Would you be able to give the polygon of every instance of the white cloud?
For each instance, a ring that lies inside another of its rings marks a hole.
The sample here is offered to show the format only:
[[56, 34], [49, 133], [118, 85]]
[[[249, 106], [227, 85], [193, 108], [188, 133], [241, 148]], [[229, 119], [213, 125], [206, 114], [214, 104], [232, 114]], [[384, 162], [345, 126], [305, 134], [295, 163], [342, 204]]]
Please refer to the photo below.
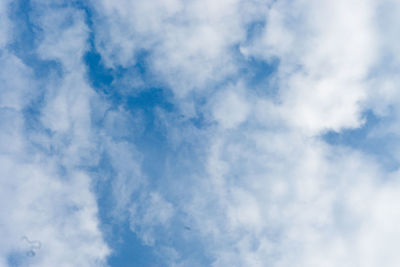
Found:
[[[17, 252], [22, 254], [22, 259], [33, 266], [52, 266], [56, 265], [67, 266], [77, 265], [94, 266], [100, 266], [108, 254], [108, 248], [104, 243], [98, 228], [96, 201], [90, 189], [90, 179], [84, 173], [72, 172], [66, 177], [61, 177], [57, 171], [55, 163], [46, 158], [42, 158], [38, 155], [30, 155], [37, 158], [34, 162], [21, 162], [21, 154], [18, 158], [7, 155], [1, 155], [2, 197], [2, 202], [9, 204], [3, 205], [1, 218], [2, 230], [1, 255], [4, 259]], [[41, 244], [41, 248], [35, 251], [36, 255], [32, 259], [26, 256], [30, 248], [22, 236], [26, 236], [31, 240], [38, 240]]]
[[392, 207], [395, 201], [398, 184], [397, 174], [389, 175], [385, 172], [371, 159], [349, 149], [331, 147], [321, 142], [284, 131], [278, 133], [262, 130], [256, 135], [253, 129], [244, 132], [237, 131], [228, 138], [224, 134], [217, 137], [218, 148], [210, 153], [209, 171], [193, 192], [193, 200], [186, 207], [186, 212], [193, 216], [194, 224], [193, 228], [200, 232], [208, 247], [208, 252], [215, 257], [214, 266], [263, 266], [267, 264], [271, 266], [377, 266], [383, 261], [388, 266], [396, 266], [400, 259], [391, 251], [399, 241], [394, 227], [400, 218]]
[[364, 107], [363, 103], [367, 97], [367, 89], [366, 82], [371, 68], [377, 57], [376, 30], [374, 26], [374, 13], [375, 3], [371, 1], [337, 1], [333, 2], [323, 1], [277, 1], [268, 12], [265, 30], [262, 36], [240, 50], [246, 55], [260, 57], [267, 59], [278, 58], [280, 62], [278, 74], [280, 80], [279, 93], [281, 105], [277, 105], [276, 109], [282, 109], [283, 116], [290, 124], [312, 133], [330, 129], [339, 131], [343, 128], [351, 128], [360, 126], [362, 122], [360, 115]]
[[221, 125], [221, 128], [228, 129], [237, 127], [241, 122], [245, 121], [248, 115], [250, 109], [246, 101], [244, 96], [239, 93], [241, 92], [234, 92], [239, 90], [232, 89], [228, 89], [223, 92], [219, 92], [217, 97], [213, 104], [213, 116], [216, 121]]
[[[0, 63], [9, 67], [0, 69], [0, 78], [4, 85], [0, 90], [0, 167], [2, 200], [11, 204], [2, 206], [0, 220], [5, 240], [0, 242], [0, 252], [3, 257], [29, 249], [22, 235], [41, 242], [42, 246], [34, 258], [24, 259], [37, 266], [55, 266], [61, 261], [84, 266], [100, 266], [109, 252], [98, 228], [96, 201], [90, 186], [92, 180], [79, 167], [96, 165], [102, 151], [107, 155], [112, 169], [111, 189], [115, 203], [113, 214], [117, 220], [128, 220], [131, 228], [147, 245], [156, 245], [160, 231], [183, 232], [172, 225], [183, 213], [192, 230], [184, 238], [197, 238], [215, 266], [371, 266], [398, 266], [400, 259], [396, 251], [400, 238], [396, 230], [400, 217], [395, 206], [399, 190], [398, 172], [385, 170], [374, 157], [352, 148], [328, 145], [318, 135], [327, 131], [361, 127], [364, 122], [362, 115], [369, 108], [381, 116], [391, 117], [375, 134], [398, 136], [397, 79], [393, 77], [398, 68], [396, 25], [399, 6], [395, 1], [308, 1], [196, 1], [162, 0], [140, 1], [93, 1], [96, 46], [108, 68], [133, 66], [140, 51], [148, 50], [149, 56], [144, 63], [156, 80], [167, 85], [174, 94], [174, 103], [182, 109], [172, 115], [162, 111], [155, 112], [158, 122], [165, 127], [174, 156], [164, 177], [170, 184], [149, 180], [141, 166], [144, 159], [130, 137], [143, 130], [141, 118], [135, 118], [123, 107], [112, 108], [92, 90], [85, 80], [82, 58], [87, 49], [88, 27], [84, 21], [84, 13], [68, 7], [62, 8], [35, 0], [34, 23], [43, 30], [37, 51], [41, 59], [58, 61], [62, 68], [62, 75], [53, 75], [43, 88], [45, 93], [40, 115], [40, 123], [51, 134], [26, 132], [22, 110], [36, 94], [25, 95], [38, 86], [29, 67], [9, 51], [0, 54]], [[257, 92], [245, 82], [242, 65], [254, 58], [268, 62], [276, 59], [280, 64], [271, 79], [277, 79], [277, 95], [268, 97], [269, 85]], [[164, 247], [172, 265], [189, 264], [177, 247]], [[7, 32], [9, 20], [1, 19], [5, 26], [0, 45], [3, 49], [11, 36]], [[186, 118], [197, 115], [204, 120], [198, 131]], [[90, 118], [97, 112], [104, 129], [94, 129]], [[265, 24], [260, 35], [248, 33], [254, 23]], [[31, 143], [40, 145], [46, 152], [33, 148]], [[192, 152], [186, 143], [197, 146]]]
[[32, 70], [25, 66], [23, 62], [17, 57], [12, 54], [6, 53], [2, 53], [0, 56], [0, 64], [8, 67], [3, 69], [0, 73], [0, 80], [2, 84], [0, 88], [0, 108], [9, 108], [14, 109], [19, 111], [27, 104], [32, 100], [32, 98], [38, 94], [35, 89], [37, 85], [33, 78], [33, 74]]
[[[37, 80], [32, 69], [7, 49], [2, 50], [0, 76], [2, 81], [0, 111], [1, 122], [0, 163], [0, 194], [1, 202], [0, 217], [1, 233], [0, 250], [1, 266], [28, 266], [103, 266], [110, 249], [105, 243], [99, 228], [98, 214], [96, 199], [92, 191], [92, 179], [78, 167], [83, 164], [92, 165], [96, 160], [92, 153], [95, 145], [92, 141], [90, 119], [90, 102], [93, 94], [84, 79], [82, 57], [85, 47], [87, 35], [81, 16], [75, 16], [75, 11], [71, 9], [58, 9], [51, 6], [43, 6], [38, 2], [32, 2], [36, 28], [40, 28], [43, 39], [38, 45], [39, 54], [46, 60], [57, 60], [65, 72], [63, 76], [51, 75], [45, 86], [42, 80]], [[43, 124], [33, 127], [26, 116], [35, 116], [26, 108], [33, 102], [38, 103], [39, 119]], [[41, 126], [48, 131], [41, 131]]]
[[[150, 51], [149, 66], [156, 74], [156, 78], [169, 85], [177, 97], [184, 98], [196, 89], [196, 94], [203, 90], [210, 91], [214, 85], [221, 82], [230, 75], [236, 74], [237, 70], [235, 55], [235, 46], [246, 39], [246, 25], [259, 18], [261, 13], [266, 9], [268, 1], [240, 1], [236, 0], [208, 1], [153, 0], [151, 1], [101, 1], [101, 5], [93, 3], [97, 11], [96, 24], [96, 45], [108, 66], [127, 66], [135, 64], [135, 55], [144, 49]], [[254, 17], [250, 20], [248, 16]]]
[[[64, 71], [68, 73], [74, 71], [75, 74], [82, 75], [83, 71], [82, 57], [84, 53], [88, 48], [87, 37], [88, 39], [88, 28], [84, 20], [84, 13], [79, 10], [71, 8], [64, 8], [60, 9], [56, 12], [48, 12], [52, 8], [46, 6], [44, 9], [39, 11], [41, 13], [34, 15], [35, 22], [39, 23], [43, 32], [43, 36], [38, 36], [42, 39], [37, 49], [38, 53], [42, 59], [61, 60], [63, 65]], [[40, 2], [35, 4], [40, 6]]]

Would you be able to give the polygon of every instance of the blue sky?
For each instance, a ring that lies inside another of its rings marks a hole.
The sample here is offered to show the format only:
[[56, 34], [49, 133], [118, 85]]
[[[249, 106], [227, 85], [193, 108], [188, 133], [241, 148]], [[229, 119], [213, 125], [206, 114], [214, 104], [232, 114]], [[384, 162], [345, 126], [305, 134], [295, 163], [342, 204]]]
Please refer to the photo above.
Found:
[[400, 194], [399, 165], [400, 159], [398, 70], [400, 62], [397, 40], [399, 4], [393, 0], [290, 1], [286, 0], [207, 0], [87, 1], [5, 0], [0, 3], [0, 233], [0, 266], [180, 266], [257, 266], [397, 267], [400, 261], [396, 248], [400, 240], [400, 214], [396, 207]]

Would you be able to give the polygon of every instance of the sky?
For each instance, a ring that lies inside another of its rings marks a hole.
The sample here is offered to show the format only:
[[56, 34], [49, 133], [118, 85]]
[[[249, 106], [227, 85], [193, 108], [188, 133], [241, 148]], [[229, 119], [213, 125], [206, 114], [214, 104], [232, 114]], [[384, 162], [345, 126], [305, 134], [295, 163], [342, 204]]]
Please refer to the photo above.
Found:
[[1, 0], [0, 9], [0, 266], [83, 267], [243, 267], [398, 267], [400, 263], [399, 245], [400, 203], [400, 57], [400, 2], [395, 0], [79, 0]]

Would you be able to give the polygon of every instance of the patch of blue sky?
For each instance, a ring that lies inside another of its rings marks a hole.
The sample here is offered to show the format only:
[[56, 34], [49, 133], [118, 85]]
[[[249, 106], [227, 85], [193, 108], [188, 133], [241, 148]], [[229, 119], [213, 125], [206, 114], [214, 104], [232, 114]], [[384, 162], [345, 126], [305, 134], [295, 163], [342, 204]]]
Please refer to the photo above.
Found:
[[[108, 155], [104, 154], [99, 164], [99, 168], [93, 170], [93, 177], [98, 176], [96, 190], [98, 198], [99, 216], [101, 223], [101, 227], [107, 242], [113, 250], [113, 253], [108, 260], [109, 266], [125, 266], [129, 267], [142, 266], [168, 266], [166, 255], [163, 254], [163, 250], [167, 247], [174, 247], [181, 254], [183, 259], [190, 259], [191, 262], [199, 262], [199, 266], [206, 266], [210, 263], [210, 259], [202, 254], [204, 250], [201, 244], [194, 239], [186, 239], [184, 235], [192, 234], [191, 231], [196, 232], [189, 223], [185, 223], [186, 214], [178, 214], [172, 219], [171, 228], [167, 231], [161, 228], [155, 228], [155, 235], [157, 239], [154, 245], [147, 245], [132, 231], [128, 220], [118, 221], [111, 214], [114, 209], [115, 201], [114, 196], [111, 191], [113, 180], [108, 177], [115, 177], [116, 173], [111, 164]], [[156, 180], [164, 179], [168, 179], [167, 175], [160, 176], [156, 179], [156, 174], [152, 173], [144, 166], [145, 175], [153, 181], [151, 188], [154, 189], [159, 188], [162, 181], [156, 184]], [[146, 159], [150, 162], [149, 168], [163, 169], [156, 160], [152, 159], [148, 154]], [[171, 188], [165, 187], [163, 191], [172, 201], [174, 196], [168, 195], [168, 191], [172, 193], [178, 191]], [[133, 203], [139, 203], [140, 199], [139, 192], [130, 197]], [[141, 207], [142, 210], [147, 207]], [[140, 232], [140, 226], [137, 230]]]
[[[177, 152], [169, 146], [166, 129], [159, 120], [157, 113], [160, 110], [167, 113], [173, 112], [176, 108], [171, 99], [171, 92], [166, 89], [158, 87], [146, 65], [148, 53], [144, 50], [136, 56], [136, 62], [133, 66], [125, 68], [119, 66], [114, 69], [106, 67], [103, 63], [100, 55], [95, 49], [93, 30], [90, 36], [90, 49], [83, 58], [87, 66], [87, 74], [88, 80], [94, 89], [105, 97], [111, 104], [111, 110], [122, 107], [129, 113], [132, 124], [139, 117], [140, 125], [132, 129], [136, 133], [123, 135], [110, 133], [112, 138], [118, 140], [122, 139], [135, 145], [143, 158], [142, 170], [147, 178], [151, 188], [158, 189], [168, 184], [165, 178], [169, 164], [168, 160]], [[189, 230], [179, 218], [174, 218], [174, 226], [170, 233], [156, 229], [157, 242], [155, 246], [147, 246], [130, 229], [128, 221], [120, 222], [114, 221], [110, 215], [113, 209], [113, 202], [111, 188], [112, 179], [106, 179], [99, 179], [104, 183], [96, 185], [99, 205], [99, 212], [102, 228], [108, 243], [114, 251], [108, 262], [110, 266], [166, 266], [160, 251], [164, 247], [172, 246], [180, 249], [184, 258], [190, 257], [192, 262], [196, 260], [204, 264], [210, 260], [203, 255], [201, 245], [193, 241], [186, 241], [178, 234]], [[111, 177], [116, 175], [112, 167], [107, 161], [107, 155], [103, 155], [97, 170], [92, 170], [98, 175]], [[128, 80], [139, 79], [144, 82], [135, 88], [128, 82], [124, 82], [124, 79]], [[201, 125], [201, 119], [192, 118], [194, 124]], [[98, 127], [104, 127], [104, 120], [97, 120]], [[90, 20], [90, 10], [86, 8], [85, 12]], [[166, 195], [171, 191], [163, 189]], [[89, 22], [89, 28], [93, 25]]]
[[98, 182], [95, 186], [99, 210], [100, 226], [106, 241], [112, 250], [112, 254], [108, 259], [109, 266], [133, 267], [138, 266], [155, 266], [156, 263], [161, 266], [164, 265], [161, 258], [157, 255], [154, 247], [144, 245], [142, 241], [130, 229], [128, 220], [121, 222], [115, 219], [111, 214], [114, 208], [115, 200], [111, 191], [112, 185], [112, 179], [108, 179], [116, 174], [109, 162], [107, 155], [103, 155], [99, 165], [98, 169], [94, 169], [92, 175], [97, 178]]
[[273, 83], [273, 80], [271, 79], [272, 75], [276, 72], [279, 65], [279, 60], [275, 58], [268, 61], [260, 59], [253, 57], [249, 57], [243, 62], [241, 70], [241, 74], [245, 81], [247, 85], [255, 95], [262, 97], [266, 97], [274, 99], [278, 97], [278, 85]]
[[263, 97], [268, 97], [273, 98], [277, 97], [278, 87], [277, 85], [271, 82], [271, 77], [278, 69], [280, 61], [278, 57], [272, 57], [269, 59], [260, 58], [252, 56], [244, 56], [240, 51], [240, 46], [250, 44], [263, 35], [267, 22], [265, 18], [253, 21], [247, 26], [246, 33], [246, 41], [242, 44], [238, 45], [235, 47], [237, 58], [241, 67], [239, 77], [243, 79], [249, 89], [257, 95]]
[[[165, 101], [162, 90], [158, 89], [149, 89], [140, 93], [136, 96], [127, 98], [125, 108], [130, 112], [131, 116], [142, 116], [142, 130], [137, 130], [140, 126], [133, 129], [136, 133], [129, 136], [124, 137], [125, 141], [132, 143], [142, 156], [142, 171], [147, 178], [150, 189], [157, 190], [161, 189], [168, 199], [173, 201], [175, 190], [169, 183], [176, 172], [170, 169], [178, 162], [171, 162], [171, 158], [176, 158], [176, 150], [171, 147], [167, 139], [167, 131], [158, 120], [156, 112], [156, 108], [160, 108], [166, 111], [173, 109], [172, 104]], [[158, 252], [160, 243], [167, 246], [175, 243], [174, 247], [184, 249], [188, 246], [176, 246], [181, 240], [178, 235], [185, 228], [180, 218], [176, 218], [173, 229], [171, 229], [171, 233], [166, 233], [160, 230], [156, 235], [159, 243], [154, 247], [150, 247], [143, 244], [134, 234], [129, 232], [129, 222], [123, 222], [122, 225], [115, 225], [111, 226], [112, 234], [113, 238], [121, 237], [121, 243], [116, 243], [111, 242], [112, 247], [117, 246], [116, 252], [109, 260], [110, 266], [162, 266], [167, 264], [161, 264], [161, 258]], [[104, 209], [103, 214], [112, 211], [112, 205], [106, 205], [99, 203], [100, 210]], [[106, 190], [112, 187], [105, 186], [106, 191], [100, 192], [100, 198], [112, 195], [110, 191]], [[98, 172], [104, 173], [107, 167], [101, 162]], [[196, 247], [196, 251], [201, 252], [201, 247], [192, 245], [192, 248]], [[107, 224], [110, 220], [102, 218], [102, 222]], [[124, 265], [124, 262], [130, 262], [130, 265]], [[172, 232], [178, 236], [171, 237]], [[189, 153], [192, 158], [194, 153]], [[114, 201], [110, 198], [107, 202]], [[169, 169], [171, 175], [167, 175]], [[141, 256], [135, 256], [138, 252]], [[181, 169], [182, 165], [178, 168]]]
[[34, 254], [30, 254], [32, 253], [28, 250], [24, 251], [15, 251], [11, 253], [10, 254], [7, 259], [7, 263], [9, 267], [13, 267], [28, 266], [30, 261], [31, 261]]
[[385, 127], [390, 120], [390, 116], [385, 118], [376, 116], [371, 110], [368, 111], [364, 112], [363, 117], [365, 121], [361, 127], [354, 129], [346, 129], [339, 132], [329, 131], [322, 135], [323, 140], [334, 146], [345, 146], [353, 148], [363, 152], [373, 157], [385, 167], [389, 170], [394, 170], [398, 168], [398, 161], [395, 157], [391, 148], [394, 144], [398, 142], [397, 138], [389, 133], [382, 135], [375, 135], [376, 131]]

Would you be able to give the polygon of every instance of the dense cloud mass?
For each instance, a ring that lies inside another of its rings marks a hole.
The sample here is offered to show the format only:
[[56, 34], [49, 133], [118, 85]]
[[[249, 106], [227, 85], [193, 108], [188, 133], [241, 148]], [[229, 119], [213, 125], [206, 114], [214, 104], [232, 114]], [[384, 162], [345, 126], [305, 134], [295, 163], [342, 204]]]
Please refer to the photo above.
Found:
[[399, 79], [397, 73], [400, 67], [398, 41], [400, 5], [396, 0], [218, 0], [102, 0], [92, 1], [2, 0], [0, 4], [0, 239], [0, 266], [185, 266], [355, 267], [399, 267], [400, 211], [396, 206], [400, 201], [400, 108]]

